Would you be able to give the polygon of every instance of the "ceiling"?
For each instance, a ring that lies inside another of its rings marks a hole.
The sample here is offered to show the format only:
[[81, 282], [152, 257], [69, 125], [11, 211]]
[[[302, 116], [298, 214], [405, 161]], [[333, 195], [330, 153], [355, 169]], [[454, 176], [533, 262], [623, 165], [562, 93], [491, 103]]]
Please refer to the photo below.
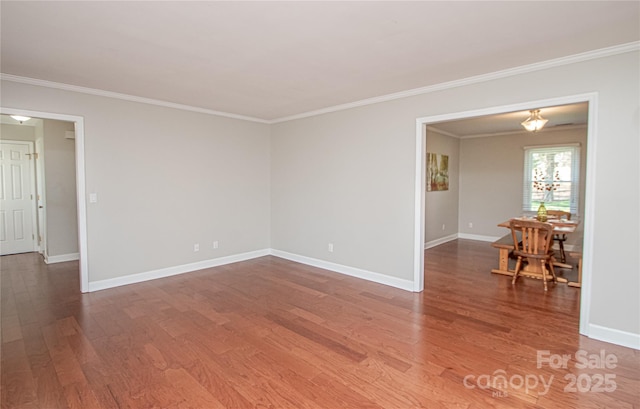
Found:
[[166, 1], [116, 2], [3, 1], [1, 5], [1, 72], [5, 74], [119, 93], [268, 121], [273, 121], [354, 102], [484, 74], [640, 40], [640, 2], [586, 1], [529, 2], [441, 1], [272, 2]]
[[22, 122], [22, 123], [14, 119], [9, 115], [0, 114], [0, 124], [16, 125], [31, 126], [37, 126], [42, 120], [38, 118], [31, 118], [28, 120]]
[[[527, 132], [520, 124], [529, 117], [530, 111], [525, 110], [506, 113], [474, 117], [449, 121], [430, 124], [430, 128], [451, 136], [461, 138], [482, 137]], [[540, 108], [540, 115], [548, 121], [540, 133], [561, 128], [565, 129], [569, 127], [586, 127], [588, 120], [588, 102]]]

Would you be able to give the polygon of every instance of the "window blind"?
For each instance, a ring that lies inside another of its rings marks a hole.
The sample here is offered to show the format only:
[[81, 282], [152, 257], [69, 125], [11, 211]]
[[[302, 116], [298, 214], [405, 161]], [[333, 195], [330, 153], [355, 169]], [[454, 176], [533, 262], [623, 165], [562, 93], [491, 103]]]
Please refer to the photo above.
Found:
[[542, 201], [548, 209], [552, 209], [570, 211], [573, 215], [578, 214], [579, 193], [580, 148], [579, 144], [569, 144], [565, 145], [541, 146], [529, 146], [524, 149], [523, 211], [536, 211]]

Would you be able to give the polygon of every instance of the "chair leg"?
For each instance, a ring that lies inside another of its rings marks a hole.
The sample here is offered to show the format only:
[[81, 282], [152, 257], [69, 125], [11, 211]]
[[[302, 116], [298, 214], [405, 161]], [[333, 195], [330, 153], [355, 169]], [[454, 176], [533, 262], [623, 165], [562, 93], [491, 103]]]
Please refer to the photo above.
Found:
[[551, 258], [548, 263], [549, 267], [550, 270], [553, 278], [553, 282], [556, 283], [557, 283], [557, 277], [555, 272], [554, 263], [555, 259]]
[[512, 285], [514, 285], [519, 274], [522, 262], [522, 257], [520, 256], [518, 256], [517, 260], [514, 274], [512, 280]]
[[548, 262], [542, 261], [541, 262], [542, 271], [544, 284], [544, 291], [548, 291], [547, 280], [547, 266], [548, 264], [553, 280], [553, 282], [557, 284], [557, 277], [555, 273], [554, 264], [553, 266], [554, 261], [552, 257]]

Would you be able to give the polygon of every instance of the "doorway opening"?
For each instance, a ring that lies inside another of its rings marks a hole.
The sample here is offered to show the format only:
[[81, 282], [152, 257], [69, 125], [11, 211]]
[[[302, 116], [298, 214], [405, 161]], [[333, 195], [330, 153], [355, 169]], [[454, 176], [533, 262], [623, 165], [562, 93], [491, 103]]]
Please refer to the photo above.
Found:
[[588, 110], [586, 148], [586, 173], [581, 176], [585, 182], [584, 209], [580, 212], [584, 231], [583, 241], [582, 282], [582, 287], [580, 295], [580, 334], [588, 336], [588, 321], [591, 298], [591, 278], [593, 238], [593, 205], [595, 197], [595, 176], [594, 169], [596, 154], [596, 136], [595, 127], [597, 108], [597, 94], [593, 93], [573, 96], [563, 97], [481, 109], [420, 118], [416, 119], [416, 165], [415, 212], [414, 291], [421, 291], [425, 288], [424, 275], [424, 254], [426, 231], [425, 227], [426, 213], [425, 197], [426, 193], [426, 126], [437, 126], [437, 123], [505, 114], [537, 108], [551, 107], [583, 103], [588, 103]]
[[86, 203], [84, 199], [86, 197], [85, 178], [84, 134], [84, 121], [82, 117], [70, 115], [42, 112], [11, 108], [1, 107], [0, 114], [13, 115], [19, 115], [46, 120], [49, 119], [57, 121], [68, 122], [73, 123], [74, 132], [73, 136], [75, 145], [75, 182], [78, 232], [77, 234], [79, 259], [80, 291], [84, 293], [89, 291], [89, 278], [87, 251], [87, 224]]

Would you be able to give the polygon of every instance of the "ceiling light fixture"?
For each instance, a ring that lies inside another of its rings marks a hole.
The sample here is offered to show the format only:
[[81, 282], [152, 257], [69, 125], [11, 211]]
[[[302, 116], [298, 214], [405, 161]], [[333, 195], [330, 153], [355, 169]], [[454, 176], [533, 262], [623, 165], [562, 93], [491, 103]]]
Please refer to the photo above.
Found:
[[27, 121], [31, 119], [31, 117], [18, 115], [10, 115], [10, 117], [17, 121], [21, 124], [26, 121]]
[[534, 132], [541, 130], [548, 121], [540, 116], [540, 110], [538, 109], [536, 110], [530, 110], [530, 116], [523, 122], [521, 124], [527, 131]]

